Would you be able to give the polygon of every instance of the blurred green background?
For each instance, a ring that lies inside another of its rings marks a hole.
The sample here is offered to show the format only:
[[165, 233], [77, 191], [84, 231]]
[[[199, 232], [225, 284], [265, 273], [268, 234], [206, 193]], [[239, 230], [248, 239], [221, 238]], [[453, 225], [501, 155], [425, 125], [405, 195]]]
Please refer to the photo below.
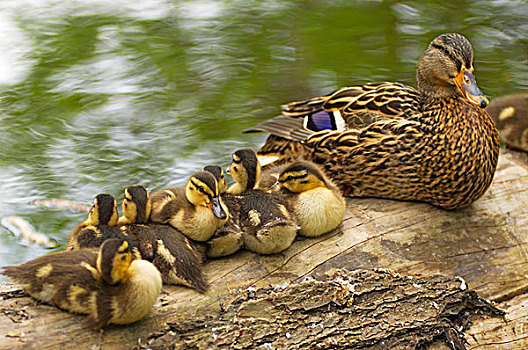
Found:
[[[416, 62], [428, 43], [442, 32], [458, 32], [467, 36], [473, 44], [477, 79], [481, 90], [492, 97], [504, 94], [528, 90], [528, 8], [527, 1], [360, 1], [318, 0], [308, 1], [264, 0], [248, 1], [84, 0], [74, 1], [2, 0], [0, 10], [0, 219], [16, 215], [28, 221], [38, 231], [64, 244], [73, 227], [85, 218], [86, 214], [35, 206], [34, 199], [65, 198], [89, 204], [97, 193], [107, 192], [121, 198], [126, 185], [142, 184], [153, 190], [162, 186], [181, 185], [191, 173], [208, 164], [228, 165], [231, 152], [242, 147], [258, 148], [266, 135], [242, 134], [243, 130], [276, 115], [282, 103], [330, 92], [338, 87], [370, 81], [398, 81], [414, 86]], [[7, 227], [0, 225], [0, 265], [15, 264], [43, 254], [49, 250], [14, 236]]]

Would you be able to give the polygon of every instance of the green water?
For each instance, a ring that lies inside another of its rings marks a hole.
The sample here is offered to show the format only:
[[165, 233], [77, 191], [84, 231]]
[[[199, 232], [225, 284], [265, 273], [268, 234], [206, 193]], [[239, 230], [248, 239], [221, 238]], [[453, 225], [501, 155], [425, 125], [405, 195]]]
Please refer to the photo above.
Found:
[[[97, 193], [106, 192], [121, 198], [124, 186], [142, 184], [153, 190], [162, 186], [181, 185], [191, 173], [208, 164], [228, 165], [231, 152], [242, 147], [258, 148], [265, 135], [242, 134], [243, 130], [276, 115], [281, 103], [314, 96], [347, 85], [371, 81], [395, 80], [415, 86], [415, 67], [417, 60], [431, 39], [442, 32], [460, 32], [469, 38], [474, 47], [476, 75], [481, 90], [492, 96], [528, 90], [528, 3], [524, 1], [408, 1], [191, 1], [185, 2], [157, 0], [125, 1], [82, 0], [73, 2], [26, 0], [2, 0], [0, 9], [0, 219], [12, 215], [20, 216], [41, 232], [64, 244], [70, 231], [86, 215], [63, 210], [42, 208], [31, 203], [37, 198], [65, 198], [89, 204]], [[49, 250], [16, 238], [0, 225], [0, 265], [15, 264], [43, 254]]]

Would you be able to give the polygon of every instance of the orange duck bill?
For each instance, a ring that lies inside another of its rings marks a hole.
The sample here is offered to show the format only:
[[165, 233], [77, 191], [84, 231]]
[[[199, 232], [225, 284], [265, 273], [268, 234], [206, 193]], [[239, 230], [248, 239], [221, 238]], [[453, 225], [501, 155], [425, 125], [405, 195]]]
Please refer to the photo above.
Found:
[[463, 66], [461, 71], [453, 80], [460, 91], [465, 97], [469, 102], [482, 108], [484, 108], [489, 104], [489, 100], [487, 98], [480, 90], [476, 83], [473, 73], [473, 69], [467, 69]]

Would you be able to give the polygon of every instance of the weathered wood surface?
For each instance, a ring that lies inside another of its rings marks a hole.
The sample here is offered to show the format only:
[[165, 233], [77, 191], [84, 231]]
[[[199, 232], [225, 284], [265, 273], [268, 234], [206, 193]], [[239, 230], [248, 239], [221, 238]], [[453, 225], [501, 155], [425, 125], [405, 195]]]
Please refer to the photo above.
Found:
[[[212, 287], [206, 294], [200, 294], [182, 287], [166, 287], [154, 310], [144, 320], [126, 327], [111, 327], [102, 332], [91, 330], [85, 327], [83, 316], [75, 316], [46, 305], [40, 305], [28, 297], [8, 294], [9, 284], [0, 288], [4, 300], [0, 300], [0, 348], [48, 348], [70, 346], [82, 348], [128, 348], [147, 345], [170, 332], [177, 334], [173, 325], [183, 324], [191, 319], [215, 319], [237, 290], [289, 284], [308, 275], [321, 274], [333, 268], [359, 269], [388, 268], [402, 275], [429, 276], [439, 272], [448, 276], [460, 276], [482, 297], [497, 301], [499, 306], [507, 312], [504, 318], [481, 315], [471, 316], [473, 323], [465, 333], [469, 348], [487, 349], [504, 348], [517, 349], [528, 348], [528, 161], [525, 155], [505, 150], [501, 155], [495, 179], [489, 191], [469, 208], [454, 212], [443, 211], [426, 204], [376, 199], [347, 199], [348, 208], [342, 232], [335, 232], [316, 239], [299, 240], [283, 253], [271, 256], [259, 256], [245, 251], [231, 257], [208, 262], [205, 269]], [[446, 348], [440, 341], [433, 348]], [[209, 328], [206, 321], [202, 326], [205, 333]]]
[[[468, 290], [465, 282], [460, 278], [450, 278], [439, 274], [422, 278], [396, 275], [386, 270], [375, 269], [347, 271], [340, 269], [334, 269], [327, 273], [285, 286], [271, 287], [240, 293], [216, 317], [199, 316], [182, 323], [169, 323], [166, 331], [148, 341], [147, 349], [166, 349], [177, 344], [177, 348], [185, 349], [191, 347], [229, 349], [326, 349], [341, 348], [348, 349], [359, 348], [367, 350], [406, 349], [427, 346], [439, 338], [445, 343], [453, 343], [457, 349], [464, 349], [464, 336], [461, 332], [466, 329], [471, 315], [489, 315], [500, 316], [504, 313], [477, 296], [476, 292]], [[208, 325], [207, 329], [203, 328], [204, 323]]]

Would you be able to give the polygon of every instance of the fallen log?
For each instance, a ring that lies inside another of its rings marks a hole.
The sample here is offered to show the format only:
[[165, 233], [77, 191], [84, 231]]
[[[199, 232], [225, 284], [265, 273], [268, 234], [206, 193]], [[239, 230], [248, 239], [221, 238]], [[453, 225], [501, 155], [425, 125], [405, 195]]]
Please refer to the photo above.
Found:
[[[84, 317], [69, 314], [47, 305], [39, 304], [8, 284], [2, 284], [0, 292], [0, 348], [53, 348], [78, 346], [82, 348], [108, 348], [155, 347], [168, 341], [176, 348], [195, 345], [204, 348], [222, 346], [214, 341], [211, 329], [221, 320], [228, 322], [240, 321], [239, 311], [247, 309], [258, 293], [271, 293], [276, 289], [287, 290], [303, 283], [307, 276], [323, 276], [334, 269], [361, 270], [366, 274], [380, 273], [371, 270], [380, 268], [392, 270], [399, 275], [428, 280], [440, 272], [447, 284], [462, 285], [456, 276], [462, 277], [470, 290], [474, 290], [480, 297], [496, 301], [498, 307], [506, 312], [504, 316], [498, 316], [484, 302], [477, 307], [461, 298], [467, 315], [456, 322], [441, 318], [446, 326], [450, 321], [455, 327], [445, 327], [441, 337], [429, 339], [424, 332], [422, 345], [430, 344], [432, 348], [447, 348], [451, 342], [463, 335], [469, 348], [488, 349], [503, 345], [512, 348], [528, 348], [528, 307], [522, 307], [528, 296], [528, 252], [528, 163], [526, 155], [503, 150], [493, 184], [483, 198], [464, 210], [449, 212], [425, 204], [377, 199], [348, 198], [346, 218], [341, 229], [315, 239], [300, 239], [283, 253], [270, 256], [260, 256], [244, 251], [230, 257], [207, 262], [205, 268], [211, 287], [207, 293], [201, 294], [187, 288], [168, 286], [150, 314], [143, 320], [125, 327], [112, 326], [101, 332], [86, 328]], [[316, 338], [310, 340], [322, 347], [342, 342], [343, 332], [330, 322], [324, 340]], [[279, 335], [269, 341], [282, 341], [276, 348], [289, 346], [285, 339], [294, 339], [292, 331], [290, 337]], [[327, 308], [313, 310], [313, 317], [327, 317]], [[382, 300], [377, 308], [392, 305], [389, 292]], [[396, 337], [388, 336], [384, 341], [399, 344]], [[402, 328], [394, 328], [399, 335], [406, 332], [405, 322]], [[413, 347], [413, 343], [407, 342], [401, 346]], [[247, 298], [248, 289], [256, 294]], [[215, 339], [223, 339], [218, 331]], [[378, 322], [385, 322], [382, 314]], [[322, 293], [318, 300], [327, 298]], [[277, 310], [268, 304], [268, 310]], [[198, 343], [203, 338], [208, 343]]]

